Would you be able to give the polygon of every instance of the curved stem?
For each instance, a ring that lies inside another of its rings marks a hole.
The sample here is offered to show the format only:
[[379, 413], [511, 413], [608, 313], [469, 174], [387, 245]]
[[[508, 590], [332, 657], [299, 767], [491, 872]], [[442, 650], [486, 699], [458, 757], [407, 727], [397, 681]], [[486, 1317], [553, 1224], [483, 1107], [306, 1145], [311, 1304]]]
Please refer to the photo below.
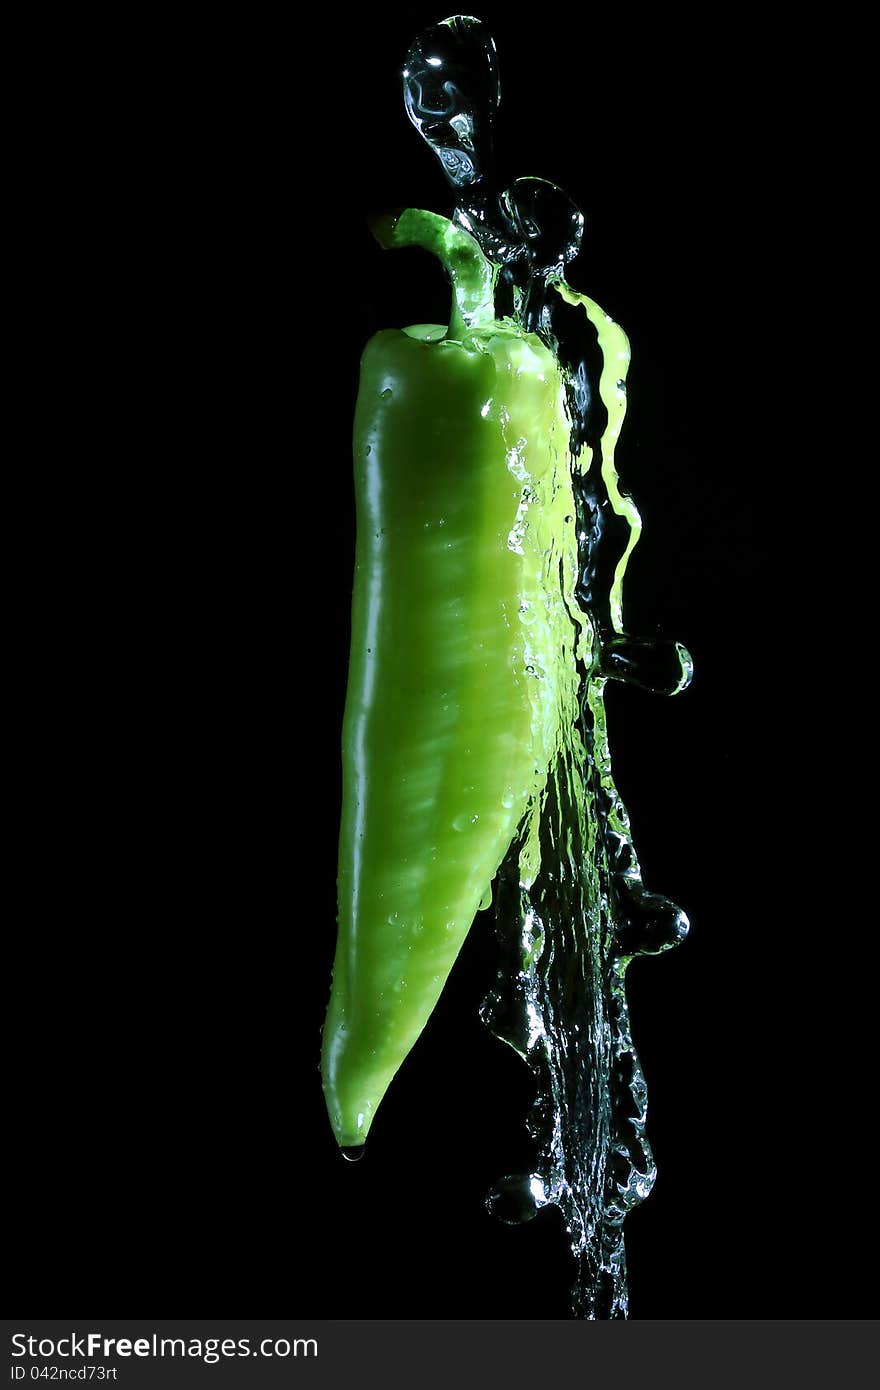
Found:
[[497, 267], [487, 260], [475, 239], [460, 227], [443, 217], [425, 210], [407, 209], [398, 214], [386, 214], [374, 220], [371, 229], [384, 249], [418, 245], [436, 255], [448, 273], [452, 285], [453, 295], [447, 338], [460, 341], [477, 326], [491, 324], [494, 320], [494, 294]]

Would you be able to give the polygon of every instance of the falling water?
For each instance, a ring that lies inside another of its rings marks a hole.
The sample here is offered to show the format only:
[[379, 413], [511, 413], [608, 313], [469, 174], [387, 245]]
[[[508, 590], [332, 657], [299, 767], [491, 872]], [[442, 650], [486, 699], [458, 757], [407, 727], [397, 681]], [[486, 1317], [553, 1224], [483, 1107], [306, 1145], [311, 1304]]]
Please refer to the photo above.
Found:
[[571, 659], [577, 672], [577, 697], [566, 713], [547, 787], [524, 821], [497, 875], [494, 899], [500, 958], [497, 984], [482, 1006], [485, 1023], [526, 1060], [536, 1082], [536, 1096], [528, 1122], [534, 1154], [530, 1172], [505, 1177], [495, 1185], [487, 1204], [504, 1222], [526, 1221], [547, 1205], [560, 1207], [578, 1266], [571, 1308], [579, 1318], [622, 1318], [628, 1313], [623, 1220], [649, 1193], [657, 1175], [646, 1134], [647, 1087], [631, 1037], [625, 987], [626, 966], [637, 955], [660, 953], [683, 940], [689, 926], [676, 904], [644, 889], [626, 812], [612, 779], [604, 703], [606, 681], [617, 680], [671, 696], [690, 681], [691, 661], [681, 644], [633, 638], [623, 628], [622, 585], [626, 565], [642, 525], [634, 503], [619, 487], [613, 453], [624, 419], [629, 347], [624, 333], [597, 304], [567, 286], [562, 271], [579, 250], [585, 218], [563, 191], [541, 179], [524, 177], [502, 192], [496, 185], [492, 152], [493, 122], [500, 95], [494, 42], [478, 20], [458, 16], [426, 30], [412, 45], [403, 70], [408, 116], [439, 159], [456, 196], [455, 221], [474, 236], [497, 271], [496, 312], [514, 317], [555, 351], [566, 378], [578, 548], [576, 583], [564, 595], [572, 626]]

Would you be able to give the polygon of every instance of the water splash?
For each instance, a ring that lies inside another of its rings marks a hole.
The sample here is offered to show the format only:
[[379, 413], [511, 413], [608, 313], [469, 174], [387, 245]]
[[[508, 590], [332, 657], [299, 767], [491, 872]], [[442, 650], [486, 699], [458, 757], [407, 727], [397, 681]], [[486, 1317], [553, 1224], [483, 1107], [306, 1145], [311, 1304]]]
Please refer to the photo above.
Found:
[[497, 876], [495, 907], [500, 960], [496, 987], [482, 1006], [483, 1021], [528, 1063], [537, 1087], [528, 1127], [535, 1150], [530, 1172], [502, 1177], [486, 1201], [504, 1222], [524, 1221], [553, 1204], [562, 1212], [577, 1264], [572, 1311], [584, 1318], [622, 1318], [628, 1312], [623, 1224], [628, 1211], [648, 1197], [657, 1174], [646, 1133], [647, 1089], [630, 1031], [624, 973], [634, 956], [665, 952], [687, 935], [687, 917], [672, 901], [645, 890], [625, 809], [613, 781], [604, 703], [609, 678], [669, 696], [686, 689], [693, 670], [682, 644], [634, 637], [624, 631], [622, 589], [626, 567], [642, 526], [637, 507], [619, 485], [615, 453], [625, 414], [629, 345], [622, 329], [590, 298], [571, 289], [562, 274], [581, 247], [585, 217], [562, 190], [539, 178], [519, 179], [504, 192], [495, 183], [492, 140], [500, 89], [495, 44], [479, 20], [458, 16], [426, 30], [411, 46], [404, 69], [405, 102], [412, 122], [439, 159], [455, 195], [455, 221], [473, 236], [496, 269], [495, 313], [509, 315], [552, 348], [563, 370], [570, 427], [569, 453], [574, 503], [569, 537], [576, 535], [576, 557], [548, 543], [547, 592], [563, 596], [571, 637], [559, 661], [568, 663], [572, 680], [560, 682], [559, 739], [546, 787], [528, 812]]

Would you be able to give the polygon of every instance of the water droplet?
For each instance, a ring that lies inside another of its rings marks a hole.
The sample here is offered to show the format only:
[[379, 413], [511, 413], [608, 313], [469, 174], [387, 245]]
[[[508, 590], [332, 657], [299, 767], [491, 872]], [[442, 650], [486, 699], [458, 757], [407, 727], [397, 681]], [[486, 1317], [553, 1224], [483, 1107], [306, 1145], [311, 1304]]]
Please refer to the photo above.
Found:
[[693, 672], [692, 660], [686, 648], [680, 643], [668, 640], [634, 638], [624, 634], [615, 636], [603, 644], [601, 651], [602, 672], [611, 678], [656, 694], [673, 695], [681, 693], [690, 683]]
[[393, 394], [392, 389], [389, 387], [382, 390], [379, 397], [383, 400], [387, 400], [391, 398]]
[[358, 1162], [364, 1157], [365, 1151], [365, 1144], [362, 1143], [358, 1145], [340, 1146], [340, 1151], [344, 1159], [350, 1162]]
[[620, 883], [620, 903], [616, 931], [620, 954], [626, 956], [659, 954], [681, 943], [688, 934], [690, 924], [686, 913], [667, 897], [644, 890], [639, 880], [634, 882], [627, 878]]
[[488, 1210], [506, 1225], [518, 1225], [532, 1220], [540, 1209], [549, 1203], [543, 1179], [535, 1174], [502, 1177], [485, 1200]]

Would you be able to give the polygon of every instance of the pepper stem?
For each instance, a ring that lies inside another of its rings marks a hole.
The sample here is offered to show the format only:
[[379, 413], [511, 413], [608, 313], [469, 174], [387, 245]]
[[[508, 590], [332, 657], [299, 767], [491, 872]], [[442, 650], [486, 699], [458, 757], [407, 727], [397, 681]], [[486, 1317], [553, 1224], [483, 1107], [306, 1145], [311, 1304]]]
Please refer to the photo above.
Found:
[[497, 267], [487, 260], [475, 239], [460, 227], [442, 216], [420, 209], [407, 209], [397, 214], [384, 214], [372, 221], [371, 228], [379, 243], [386, 249], [408, 246], [420, 246], [438, 257], [450, 278], [453, 294], [447, 338], [460, 341], [475, 327], [492, 323], [495, 317], [494, 296]]

